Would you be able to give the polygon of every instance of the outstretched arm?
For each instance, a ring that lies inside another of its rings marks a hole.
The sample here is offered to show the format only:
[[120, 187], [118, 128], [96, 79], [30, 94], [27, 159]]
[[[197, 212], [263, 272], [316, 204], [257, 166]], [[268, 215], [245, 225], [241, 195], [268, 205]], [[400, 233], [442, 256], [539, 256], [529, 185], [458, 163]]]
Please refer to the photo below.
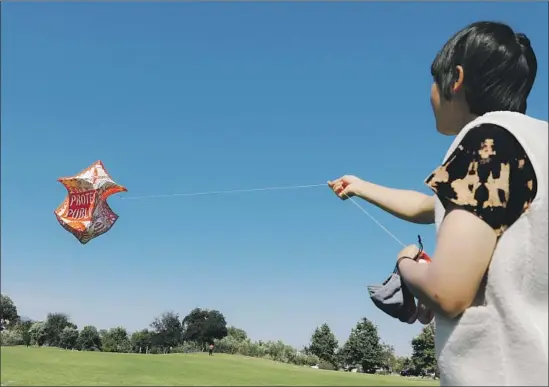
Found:
[[432, 224], [434, 221], [434, 209], [435, 197], [424, 194], [416, 191], [396, 189], [383, 186], [362, 180], [354, 176], [344, 176], [336, 180], [328, 182], [328, 184], [340, 198], [345, 199], [349, 197], [356, 196], [361, 198], [399, 218], [410, 222], [422, 224]]

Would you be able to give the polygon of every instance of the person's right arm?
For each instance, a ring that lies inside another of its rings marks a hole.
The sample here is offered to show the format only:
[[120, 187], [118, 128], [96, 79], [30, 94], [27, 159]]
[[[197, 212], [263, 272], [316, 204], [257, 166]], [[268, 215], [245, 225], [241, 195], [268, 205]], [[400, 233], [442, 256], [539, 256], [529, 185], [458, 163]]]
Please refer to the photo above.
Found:
[[421, 224], [430, 224], [434, 223], [434, 209], [435, 197], [431, 196], [415, 191], [397, 189], [386, 187], [362, 180], [354, 176], [344, 176], [336, 180], [327, 183], [342, 200], [353, 196], [357, 196], [384, 210], [401, 219], [411, 222]]

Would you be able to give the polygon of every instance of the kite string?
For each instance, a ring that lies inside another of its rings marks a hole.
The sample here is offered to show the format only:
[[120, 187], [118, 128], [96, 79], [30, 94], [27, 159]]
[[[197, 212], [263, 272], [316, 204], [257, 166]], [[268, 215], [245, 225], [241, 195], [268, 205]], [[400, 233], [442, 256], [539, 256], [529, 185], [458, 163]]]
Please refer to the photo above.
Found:
[[400, 240], [382, 224], [365, 209], [359, 204], [351, 197], [347, 198], [358, 208], [365, 214], [376, 224], [391, 237], [399, 244], [403, 247], [407, 246]]
[[177, 193], [169, 194], [153, 195], [143, 196], [125, 197], [121, 197], [122, 200], [134, 200], [153, 199], [158, 198], [177, 197], [186, 196], [184, 197], [197, 196], [208, 195], [223, 194], [236, 193], [255, 192], [259, 191], [280, 190], [300, 189], [309, 188], [315, 187], [326, 186], [326, 182], [322, 184], [301, 185], [295, 186], [281, 186], [269, 187], [246, 189], [223, 190], [217, 191], [211, 191], [188, 193]]
[[[326, 182], [321, 184], [316, 184], [292, 186], [281, 186], [245, 189], [224, 190], [214, 191], [209, 191], [189, 193], [179, 193], [154, 195], [127, 197], [121, 197], [122, 200], [138, 200], [173, 197], [180, 197], [184, 196], [186, 197], [218, 194], [239, 193], [264, 191], [277, 190], [281, 190], [300, 189], [317, 187], [326, 186]], [[353, 198], [351, 197], [347, 197], [351, 202], [366, 215], [377, 225], [399, 244], [404, 247], [407, 246], [401, 241]]]

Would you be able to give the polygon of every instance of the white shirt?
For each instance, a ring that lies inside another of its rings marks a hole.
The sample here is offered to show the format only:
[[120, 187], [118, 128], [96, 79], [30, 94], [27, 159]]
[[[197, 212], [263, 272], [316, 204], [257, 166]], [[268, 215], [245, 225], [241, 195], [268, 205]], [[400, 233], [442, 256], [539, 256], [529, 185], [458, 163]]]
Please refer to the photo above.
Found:
[[[548, 385], [548, 209], [547, 205], [548, 171], [548, 123], [522, 114], [511, 112], [492, 112], [479, 117], [464, 127], [455, 139], [447, 152], [445, 159], [449, 157], [468, 131], [481, 124], [489, 123], [497, 125], [512, 133], [524, 149], [533, 166], [537, 181], [537, 194], [530, 206], [513, 225], [508, 228], [498, 240], [488, 272], [486, 286], [481, 288], [477, 297], [481, 302], [469, 308], [458, 319], [449, 319], [439, 315], [435, 316], [436, 331], [435, 338], [436, 354], [441, 377], [441, 385]], [[435, 223], [438, 231], [446, 211], [438, 198], [435, 205]]]

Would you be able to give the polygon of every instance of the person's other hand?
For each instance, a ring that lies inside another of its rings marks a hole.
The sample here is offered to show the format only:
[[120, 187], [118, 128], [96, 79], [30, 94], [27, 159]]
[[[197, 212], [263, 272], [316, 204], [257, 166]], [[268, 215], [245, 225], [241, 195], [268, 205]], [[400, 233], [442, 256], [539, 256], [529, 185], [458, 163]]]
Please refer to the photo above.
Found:
[[[417, 319], [421, 324], [426, 325], [432, 321], [434, 317], [434, 312], [425, 305], [418, 300], [417, 305]], [[421, 250], [415, 245], [409, 245], [400, 251], [396, 259], [403, 257], [408, 257], [414, 259], [418, 254]], [[429, 264], [429, 261], [421, 258], [420, 256], [417, 262], [420, 264]]]
[[346, 175], [332, 181], [328, 181], [328, 185], [339, 198], [343, 200], [360, 194], [360, 190], [365, 182], [361, 179], [355, 176], [350, 175]]
[[417, 256], [420, 251], [420, 250], [416, 245], [412, 244], [405, 247], [401, 250], [397, 256], [397, 262], [400, 258], [404, 257], [407, 257], [413, 259]]

